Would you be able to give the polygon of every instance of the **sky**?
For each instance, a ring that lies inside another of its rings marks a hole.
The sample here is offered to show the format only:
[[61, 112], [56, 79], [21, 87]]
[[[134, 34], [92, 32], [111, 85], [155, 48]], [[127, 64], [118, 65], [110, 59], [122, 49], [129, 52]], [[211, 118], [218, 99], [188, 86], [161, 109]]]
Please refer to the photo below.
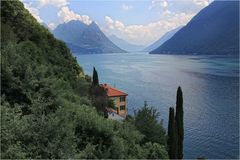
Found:
[[50, 29], [54, 29], [58, 25], [62, 23], [66, 23], [72, 20], [79, 20], [88, 25], [94, 21], [95, 21], [103, 32], [108, 36], [113, 34], [122, 39], [134, 44], [147, 46], [156, 41], [167, 32], [180, 26], [186, 25], [199, 11], [210, 4], [213, 0], [140, 0], [71, 0], [21, 0], [32, 15], [41, 23], [45, 23]]

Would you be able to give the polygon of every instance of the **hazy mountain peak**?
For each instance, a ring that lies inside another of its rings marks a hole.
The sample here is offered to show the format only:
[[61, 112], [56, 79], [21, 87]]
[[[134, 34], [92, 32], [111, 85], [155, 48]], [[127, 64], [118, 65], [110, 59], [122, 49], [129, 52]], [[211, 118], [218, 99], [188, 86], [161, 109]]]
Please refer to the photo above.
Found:
[[149, 46], [144, 49], [143, 51], [148, 52], [152, 51], [157, 48], [159, 47], [168, 40], [176, 34], [174, 33], [176, 33], [184, 26], [180, 26], [176, 28], [167, 32], [159, 39]]
[[93, 21], [88, 27], [88, 29], [95, 30], [97, 32], [101, 32], [102, 34], [102, 32], [99, 27], [96, 23], [96, 22]]
[[73, 53], [115, 53], [126, 52], [118, 47], [107, 38], [94, 21], [89, 25], [87, 25], [80, 21], [79, 21], [74, 20], [67, 23], [61, 24], [53, 31], [54, 35], [59, 39], [62, 40], [67, 43], [68, 47], [71, 49]]
[[97, 23], [95, 21], [91, 21], [93, 22], [88, 26], [94, 26], [98, 27]]
[[144, 48], [146, 47], [144, 46], [130, 43], [125, 40], [120, 38], [113, 34], [112, 33], [109, 37], [109, 39], [119, 47], [127, 51], [133, 52], [140, 51]]

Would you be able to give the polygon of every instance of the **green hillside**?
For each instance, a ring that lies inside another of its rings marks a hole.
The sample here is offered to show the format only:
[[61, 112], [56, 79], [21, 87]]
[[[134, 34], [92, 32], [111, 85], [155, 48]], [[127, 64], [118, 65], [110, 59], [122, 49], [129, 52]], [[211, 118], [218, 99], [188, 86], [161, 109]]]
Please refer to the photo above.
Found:
[[[94, 107], [89, 90], [91, 83], [85, 79], [84, 72], [63, 42], [55, 39], [53, 35], [36, 21], [24, 7], [22, 3], [18, 1], [2, 1], [1, 4], [1, 159], [38, 158], [42, 159], [71, 158], [168, 158], [164, 140], [160, 138], [151, 139], [136, 129], [134, 123], [126, 122], [121, 123], [104, 118]], [[154, 118], [151, 122], [159, 128]], [[158, 135], [163, 137], [166, 135]]]

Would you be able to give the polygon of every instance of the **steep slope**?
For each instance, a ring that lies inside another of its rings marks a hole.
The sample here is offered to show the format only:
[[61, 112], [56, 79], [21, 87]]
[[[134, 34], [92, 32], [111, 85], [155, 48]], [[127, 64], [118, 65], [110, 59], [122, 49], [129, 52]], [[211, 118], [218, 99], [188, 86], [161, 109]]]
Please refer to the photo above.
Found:
[[149, 52], [154, 50], [159, 47], [165, 42], [175, 35], [175, 33], [179, 31], [183, 26], [179, 26], [181, 27], [178, 27], [170, 31], [169, 31], [166, 33], [158, 40], [149, 46], [144, 49], [143, 51], [145, 52]]
[[70, 21], [70, 22], [62, 24], [59, 25], [53, 32], [53, 33], [57, 39], [63, 40], [74, 53], [83, 53], [87, 54], [96, 53], [121, 53], [126, 52], [118, 47], [108, 39], [100, 29], [95, 22], [93, 22], [89, 25], [87, 25], [79, 21]]
[[176, 33], [173, 37], [158, 48], [149, 53], [156, 54], [202, 54], [231, 54], [238, 55], [239, 51], [239, 1], [214, 1], [208, 6], [202, 10], [184, 27]]
[[154, 159], [152, 158], [165, 159], [169, 158], [165, 147], [159, 143], [155, 143], [151, 142], [143, 143], [143, 136], [134, 126], [127, 122], [121, 123], [109, 120], [98, 114], [89, 98], [89, 92], [90, 82], [86, 81], [83, 71], [64, 43], [58, 40], [44, 27], [38, 23], [24, 7], [20, 1], [1, 1], [1, 118], [1, 159], [104, 159], [122, 159], [137, 158]]
[[121, 48], [127, 51], [132, 52], [140, 51], [145, 48], [145, 46], [132, 44], [120, 38], [115, 35], [110, 35], [109, 38], [112, 42]]
[[64, 23], [57, 26], [53, 31], [54, 36], [59, 39], [64, 41], [65, 42], [74, 44], [75, 43], [80, 41], [81, 39], [82, 32], [88, 27], [87, 25], [80, 21], [72, 20], [74, 21], [67, 22], [69, 23]]

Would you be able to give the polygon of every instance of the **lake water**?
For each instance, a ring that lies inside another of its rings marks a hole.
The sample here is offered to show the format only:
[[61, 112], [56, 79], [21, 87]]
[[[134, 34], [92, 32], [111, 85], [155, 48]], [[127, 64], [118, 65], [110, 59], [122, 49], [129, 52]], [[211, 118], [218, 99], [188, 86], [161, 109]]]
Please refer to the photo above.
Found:
[[149, 106], [153, 106], [158, 109], [164, 122], [165, 129], [167, 127], [169, 106], [175, 106], [177, 87], [181, 85], [184, 97], [184, 126], [185, 130], [184, 149], [184, 158], [195, 158], [199, 157], [212, 158], [239, 158], [239, 66], [239, 60], [235, 57], [211, 56], [184, 56], [162, 55], [150, 55], [146, 53], [129, 53], [125, 54], [106, 54], [78, 55], [77, 60], [84, 69], [85, 73], [91, 75], [94, 65], [97, 69], [99, 77], [101, 83], [108, 83], [124, 91], [129, 94], [128, 99], [128, 109], [130, 114], [133, 114], [133, 110], [142, 107], [145, 99]]

